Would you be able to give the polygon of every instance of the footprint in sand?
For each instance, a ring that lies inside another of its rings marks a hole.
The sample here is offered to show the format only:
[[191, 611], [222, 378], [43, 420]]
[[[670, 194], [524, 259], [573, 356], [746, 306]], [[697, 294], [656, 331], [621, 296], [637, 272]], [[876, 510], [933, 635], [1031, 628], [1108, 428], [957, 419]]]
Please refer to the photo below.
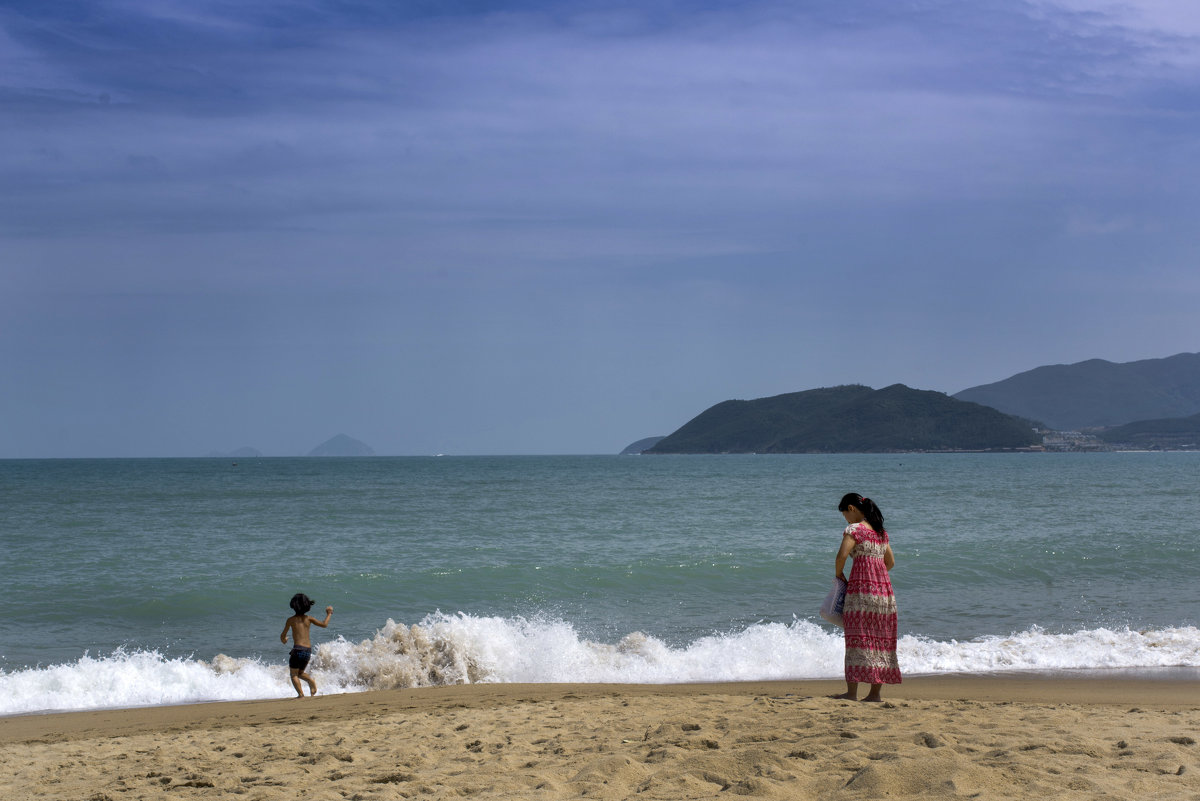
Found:
[[412, 781], [414, 777], [410, 774], [400, 773], [394, 773], [370, 779], [369, 781], [374, 784], [395, 784], [406, 783]]

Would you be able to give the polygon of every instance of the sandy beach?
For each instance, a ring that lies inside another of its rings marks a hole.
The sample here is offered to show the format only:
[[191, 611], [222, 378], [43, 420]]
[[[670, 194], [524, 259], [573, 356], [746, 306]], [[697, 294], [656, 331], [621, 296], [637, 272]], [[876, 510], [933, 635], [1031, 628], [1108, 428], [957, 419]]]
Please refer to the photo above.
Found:
[[0, 799], [43, 798], [88, 801], [153, 798], [339, 799], [508, 798], [692, 799], [736, 795], [796, 799], [935, 798], [1200, 799], [1200, 680], [1161, 681], [1141, 678], [1056, 678], [1017, 675], [986, 677], [915, 677], [889, 690], [882, 706], [827, 699], [842, 683], [822, 681], [684, 685], [475, 685], [278, 700], [12, 717], [0, 720]]

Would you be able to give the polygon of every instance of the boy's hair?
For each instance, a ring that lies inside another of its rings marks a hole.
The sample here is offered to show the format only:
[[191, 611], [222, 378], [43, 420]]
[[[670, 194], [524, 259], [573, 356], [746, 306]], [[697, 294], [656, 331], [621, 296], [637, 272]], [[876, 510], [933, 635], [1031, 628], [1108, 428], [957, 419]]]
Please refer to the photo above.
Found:
[[313, 607], [314, 603], [308, 596], [302, 593], [298, 593], [292, 597], [289, 605], [294, 610], [297, 615], [304, 615]]

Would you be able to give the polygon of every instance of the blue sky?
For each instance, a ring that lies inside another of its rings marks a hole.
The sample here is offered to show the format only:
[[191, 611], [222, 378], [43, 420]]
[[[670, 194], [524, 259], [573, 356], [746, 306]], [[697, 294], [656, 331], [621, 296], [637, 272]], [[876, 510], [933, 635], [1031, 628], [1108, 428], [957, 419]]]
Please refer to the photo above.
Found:
[[1152, 358], [1200, 349], [1200, 225], [1200, 6], [1188, 0], [1030, 0], [1026, 2], [444, 2], [154, 0], [0, 1], [0, 457], [187, 456], [251, 445], [270, 455], [298, 455], [342, 431], [385, 453], [612, 453], [644, 435], [667, 434], [715, 402], [849, 383], [956, 391], [1044, 364]]

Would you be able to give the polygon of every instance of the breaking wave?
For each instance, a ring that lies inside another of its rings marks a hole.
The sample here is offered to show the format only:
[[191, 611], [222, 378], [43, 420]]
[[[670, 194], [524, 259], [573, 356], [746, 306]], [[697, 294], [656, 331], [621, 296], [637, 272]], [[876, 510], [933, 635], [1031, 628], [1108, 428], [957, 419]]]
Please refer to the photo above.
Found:
[[[681, 683], [841, 677], [843, 645], [840, 632], [806, 621], [755, 624], [739, 631], [702, 637], [679, 648], [637, 631], [612, 644], [583, 639], [571, 623], [556, 619], [499, 618], [436, 613], [411, 626], [389, 620], [372, 638], [355, 643], [341, 638], [317, 646], [310, 669], [324, 694], [470, 683]], [[0, 715], [286, 697], [291, 691], [284, 664], [220, 655], [208, 661], [165, 657], [157, 651], [116, 651], [104, 657], [85, 655], [70, 663], [0, 673]], [[899, 642], [899, 659], [905, 674], [954, 674], [1028, 670], [1035, 671], [1200, 667], [1200, 628], [1184, 627], [1144, 631], [1095, 629], [1055, 635], [1036, 628], [1006, 636], [991, 636], [960, 642], [905, 636]]]

